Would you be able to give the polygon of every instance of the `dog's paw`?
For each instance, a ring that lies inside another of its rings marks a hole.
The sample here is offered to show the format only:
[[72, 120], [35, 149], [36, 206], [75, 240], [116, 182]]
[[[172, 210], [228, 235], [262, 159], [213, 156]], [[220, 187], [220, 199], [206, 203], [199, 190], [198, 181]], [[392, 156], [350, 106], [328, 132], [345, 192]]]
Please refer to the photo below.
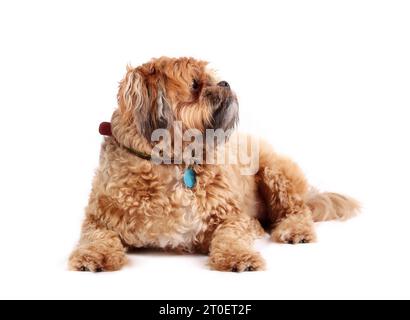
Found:
[[92, 272], [115, 271], [119, 270], [126, 263], [127, 259], [124, 251], [120, 250], [111, 250], [105, 246], [100, 246], [90, 244], [92, 245], [84, 245], [77, 248], [71, 255], [69, 259], [69, 269], [75, 271], [88, 271]]
[[316, 240], [316, 235], [314, 229], [314, 223], [309, 214], [296, 214], [294, 215], [290, 215], [281, 221], [275, 228], [272, 233], [271, 237], [273, 241], [290, 244], [299, 244], [315, 242]]
[[229, 252], [213, 253], [210, 255], [209, 264], [212, 269], [219, 271], [237, 272], [258, 271], [265, 269], [265, 264], [264, 260], [259, 253], [251, 251], [244, 251], [242, 252]]

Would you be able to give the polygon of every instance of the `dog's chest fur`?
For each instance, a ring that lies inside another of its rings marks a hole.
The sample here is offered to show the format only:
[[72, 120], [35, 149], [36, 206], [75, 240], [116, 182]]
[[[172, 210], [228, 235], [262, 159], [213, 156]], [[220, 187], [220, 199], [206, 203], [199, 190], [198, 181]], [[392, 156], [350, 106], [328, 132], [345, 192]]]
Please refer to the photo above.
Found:
[[96, 193], [95, 203], [98, 208], [97, 212], [98, 218], [104, 225], [117, 232], [126, 244], [136, 247], [151, 247], [177, 249], [191, 251], [198, 247], [203, 247], [209, 233], [217, 224], [221, 209], [224, 212], [235, 206], [235, 198], [228, 184], [230, 178], [220, 174], [218, 167], [197, 169], [197, 186], [192, 190], [185, 187], [183, 180], [184, 167], [172, 165], [156, 165], [129, 154], [125, 151], [114, 148], [106, 148], [101, 157], [101, 161], [94, 186], [99, 188]]

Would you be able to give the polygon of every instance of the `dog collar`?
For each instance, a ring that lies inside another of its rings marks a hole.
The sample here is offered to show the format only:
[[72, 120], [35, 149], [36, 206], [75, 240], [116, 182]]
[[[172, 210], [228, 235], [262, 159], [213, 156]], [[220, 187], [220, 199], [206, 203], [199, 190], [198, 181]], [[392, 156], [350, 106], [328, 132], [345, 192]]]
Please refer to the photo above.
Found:
[[[196, 184], [196, 174], [193, 168], [193, 165], [189, 165], [184, 171], [183, 180], [184, 183], [187, 188], [192, 189]], [[141, 151], [136, 150], [132, 148], [121, 145], [117, 140], [118, 145], [119, 145], [130, 153], [140, 158], [145, 160], [152, 161], [153, 157], [149, 154]], [[109, 136], [113, 137], [111, 127], [111, 123], [109, 122], [102, 122], [99, 126], [99, 133], [104, 136]], [[173, 162], [173, 158], [170, 158], [171, 162]]]

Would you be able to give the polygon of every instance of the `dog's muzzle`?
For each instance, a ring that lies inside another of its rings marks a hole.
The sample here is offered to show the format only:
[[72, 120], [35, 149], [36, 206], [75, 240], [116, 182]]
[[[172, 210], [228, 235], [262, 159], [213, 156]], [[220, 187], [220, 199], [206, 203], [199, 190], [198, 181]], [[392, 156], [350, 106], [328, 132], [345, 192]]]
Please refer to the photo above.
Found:
[[204, 94], [206, 98], [210, 103], [213, 109], [212, 116], [212, 122], [210, 127], [213, 129], [220, 129], [227, 130], [231, 129], [235, 127], [238, 121], [238, 103], [237, 99], [235, 95], [232, 91], [228, 82], [222, 81], [215, 86], [208, 88], [207, 89]]

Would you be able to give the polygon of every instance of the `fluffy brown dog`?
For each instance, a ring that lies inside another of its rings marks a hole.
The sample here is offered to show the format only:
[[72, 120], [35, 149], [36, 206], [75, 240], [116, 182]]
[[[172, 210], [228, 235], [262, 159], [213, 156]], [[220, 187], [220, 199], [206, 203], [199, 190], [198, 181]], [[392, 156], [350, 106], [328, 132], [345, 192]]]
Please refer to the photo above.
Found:
[[[118, 270], [127, 263], [126, 252], [128, 248], [150, 247], [208, 254], [210, 267], [216, 270], [238, 272], [264, 269], [264, 259], [252, 248], [253, 240], [264, 233], [260, 223], [267, 221], [272, 240], [290, 244], [305, 243], [315, 241], [314, 222], [332, 219], [345, 219], [354, 214], [359, 207], [353, 199], [334, 193], [319, 193], [311, 189], [299, 167], [290, 160], [275, 153], [269, 145], [260, 141], [258, 155], [259, 168], [254, 175], [241, 175], [241, 164], [194, 164], [186, 162], [179, 164], [156, 164], [149, 160], [154, 146], [150, 138], [156, 129], [164, 128], [175, 133], [172, 125], [178, 121], [182, 124], [182, 130], [195, 129], [203, 134], [208, 129], [232, 129], [238, 120], [238, 106], [236, 97], [226, 81], [217, 81], [215, 75], [206, 69], [206, 63], [189, 58], [174, 59], [162, 57], [136, 68], [127, 68], [127, 72], [120, 84], [118, 96], [118, 109], [114, 111], [112, 119], [112, 136], [105, 138], [101, 151], [99, 168], [95, 176], [79, 244], [69, 258], [69, 269], [84, 271], [111, 271]], [[195, 172], [195, 185], [191, 188], [184, 184], [184, 172], [188, 166]]]

